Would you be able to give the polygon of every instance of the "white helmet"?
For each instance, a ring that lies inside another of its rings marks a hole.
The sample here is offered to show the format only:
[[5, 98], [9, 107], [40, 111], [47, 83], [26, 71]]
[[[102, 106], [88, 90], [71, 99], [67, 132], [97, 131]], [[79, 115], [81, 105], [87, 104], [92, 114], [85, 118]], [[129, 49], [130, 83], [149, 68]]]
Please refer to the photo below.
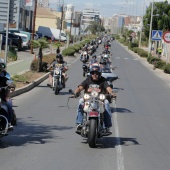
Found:
[[106, 54], [105, 53], [104, 58], [109, 58], [109, 56], [110, 55]]
[[87, 54], [86, 50], [83, 54], [83, 55], [87, 55]]

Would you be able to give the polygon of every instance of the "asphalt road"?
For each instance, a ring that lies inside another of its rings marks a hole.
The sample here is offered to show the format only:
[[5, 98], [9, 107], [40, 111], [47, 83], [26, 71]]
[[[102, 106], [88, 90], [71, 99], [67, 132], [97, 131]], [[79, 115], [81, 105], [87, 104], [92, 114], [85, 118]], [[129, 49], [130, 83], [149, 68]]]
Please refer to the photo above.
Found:
[[60, 92], [60, 95], [55, 96], [50, 88], [46, 87], [47, 80], [29, 92], [13, 98], [14, 109], [17, 113], [18, 121], [18, 125], [15, 129], [9, 136], [5, 137], [0, 140], [0, 168], [4, 170], [14, 169], [17, 170], [47, 170], [80, 170], [86, 170], [88, 169], [99, 170], [170, 170], [170, 146], [169, 142], [170, 136], [170, 113], [169, 109], [170, 99], [170, 95], [169, 86], [141, 63], [140, 61], [130, 54], [121, 46], [117, 42], [113, 42], [111, 50], [113, 54], [113, 62], [117, 67], [115, 73], [121, 78], [114, 83], [118, 90], [118, 96], [116, 104], [113, 108], [112, 121], [113, 119], [112, 135], [99, 140], [97, 147], [93, 149], [88, 147], [86, 140], [75, 133], [75, 125], [76, 111], [78, 100], [73, 98], [69, 103], [69, 108], [67, 107], [68, 89], [75, 89], [80, 82], [84, 79], [82, 76], [82, 64], [79, 60], [73, 61], [70, 66], [68, 74], [70, 78], [67, 83], [66, 88]]

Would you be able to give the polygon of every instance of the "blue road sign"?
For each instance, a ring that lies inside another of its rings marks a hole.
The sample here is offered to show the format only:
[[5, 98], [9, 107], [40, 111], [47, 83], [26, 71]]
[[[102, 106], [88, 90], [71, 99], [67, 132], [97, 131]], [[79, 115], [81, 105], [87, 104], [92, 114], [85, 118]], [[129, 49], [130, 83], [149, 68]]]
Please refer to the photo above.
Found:
[[158, 41], [162, 40], [163, 31], [161, 30], [152, 30], [152, 40], [154, 41]]

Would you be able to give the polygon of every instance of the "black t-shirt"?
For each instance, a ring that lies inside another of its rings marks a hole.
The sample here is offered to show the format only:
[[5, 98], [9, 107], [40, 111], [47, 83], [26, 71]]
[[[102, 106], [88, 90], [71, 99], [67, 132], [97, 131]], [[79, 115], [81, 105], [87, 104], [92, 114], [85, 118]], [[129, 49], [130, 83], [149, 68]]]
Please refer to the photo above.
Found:
[[108, 86], [109, 88], [109, 85], [104, 77], [101, 77], [98, 81], [94, 81], [91, 77], [88, 77], [87, 79], [82, 82], [79, 86], [82, 86], [84, 89], [86, 94], [89, 87], [89, 85], [94, 84], [100, 85], [99, 86], [100, 90], [101, 88], [101, 93], [104, 93], [105, 94], [107, 90], [106, 89]]
[[66, 65], [68, 64], [64, 61], [62, 61], [59, 63], [56, 59], [54, 62], [53, 60], [52, 66], [54, 67], [58, 66], [57, 67], [61, 65], [64, 67], [68, 66]]

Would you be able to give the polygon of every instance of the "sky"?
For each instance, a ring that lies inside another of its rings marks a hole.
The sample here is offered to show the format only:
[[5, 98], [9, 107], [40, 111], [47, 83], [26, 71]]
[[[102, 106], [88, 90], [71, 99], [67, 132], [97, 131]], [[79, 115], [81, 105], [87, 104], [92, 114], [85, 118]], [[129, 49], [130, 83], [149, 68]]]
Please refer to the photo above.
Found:
[[[152, 0], [90, 0], [64, 0], [64, 3], [65, 5], [70, 4], [74, 5], [75, 12], [76, 11], [81, 11], [86, 8], [91, 8], [99, 10], [100, 14], [104, 17], [111, 17], [115, 14], [122, 14], [138, 16], [144, 15], [143, 14], [146, 9], [146, 5], [147, 7], [151, 1], [152, 3]], [[55, 8], [58, 0], [49, 0], [50, 6], [50, 8]], [[154, 0], [154, 2], [160, 1], [164, 1], [162, 0]], [[63, 0], [60, 0], [61, 3], [63, 3]], [[167, 1], [170, 2], [170, 0]]]

